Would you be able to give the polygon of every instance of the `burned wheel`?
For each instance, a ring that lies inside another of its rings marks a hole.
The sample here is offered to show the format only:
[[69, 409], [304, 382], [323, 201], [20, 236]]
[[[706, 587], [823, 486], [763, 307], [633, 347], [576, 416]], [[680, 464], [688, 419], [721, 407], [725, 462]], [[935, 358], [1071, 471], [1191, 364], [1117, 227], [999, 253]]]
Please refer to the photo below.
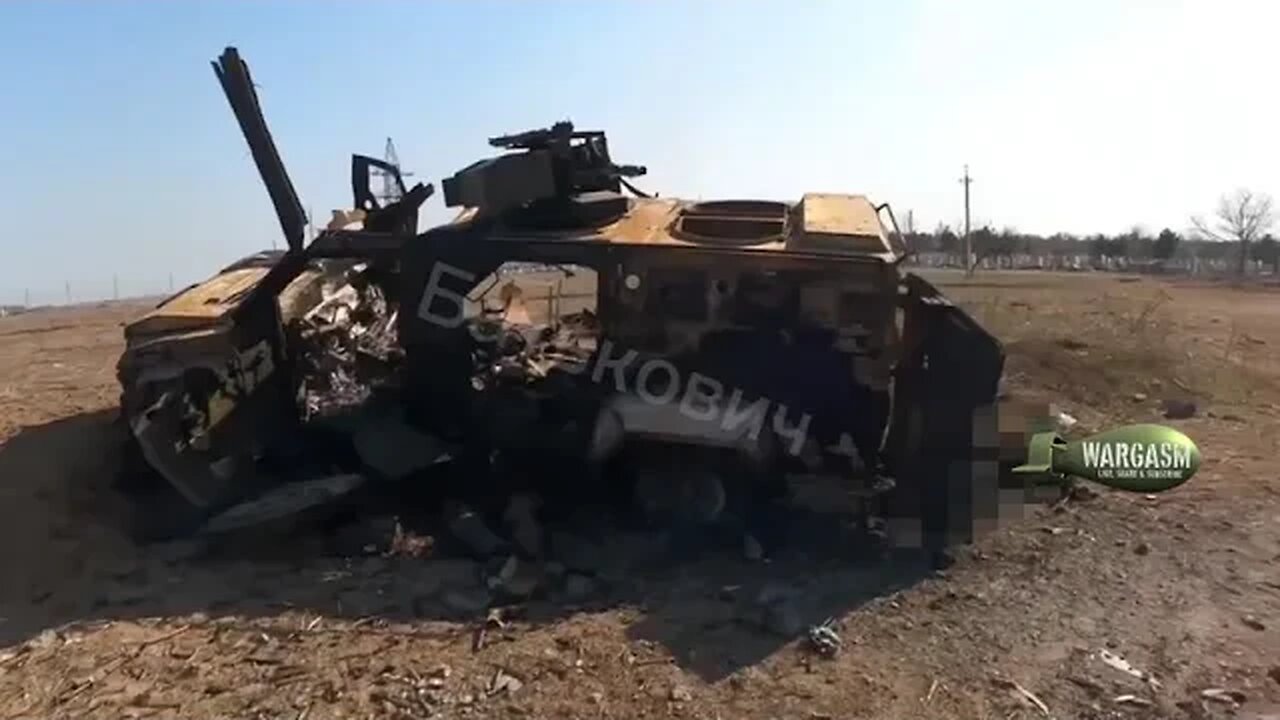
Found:
[[636, 505], [645, 519], [652, 523], [664, 525], [693, 526], [711, 524], [720, 517], [726, 506], [727, 495], [723, 479], [718, 474], [704, 470], [694, 469], [638, 468], [634, 486]]
[[611, 474], [625, 484], [632, 508], [646, 524], [670, 528], [718, 525], [724, 519], [739, 518], [764, 501], [773, 498], [786, 487], [780, 476], [768, 473], [756, 460], [738, 451], [725, 448], [632, 441], [610, 464]]

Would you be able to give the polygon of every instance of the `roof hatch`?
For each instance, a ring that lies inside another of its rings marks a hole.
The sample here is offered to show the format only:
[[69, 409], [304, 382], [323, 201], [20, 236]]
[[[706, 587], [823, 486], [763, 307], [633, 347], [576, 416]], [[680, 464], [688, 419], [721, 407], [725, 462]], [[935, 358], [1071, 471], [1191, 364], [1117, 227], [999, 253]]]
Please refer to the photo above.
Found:
[[784, 241], [790, 205], [782, 202], [749, 200], [726, 200], [696, 203], [686, 207], [680, 212], [673, 229], [673, 235], [691, 242], [748, 246]]

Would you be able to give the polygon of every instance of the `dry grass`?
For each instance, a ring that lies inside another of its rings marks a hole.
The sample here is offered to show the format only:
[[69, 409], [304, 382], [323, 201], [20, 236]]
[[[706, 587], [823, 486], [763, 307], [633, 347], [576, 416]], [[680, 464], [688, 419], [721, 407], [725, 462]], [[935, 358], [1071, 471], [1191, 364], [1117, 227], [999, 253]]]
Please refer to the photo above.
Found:
[[[234, 556], [218, 563], [132, 546], [112, 528], [110, 408], [124, 309], [88, 308], [0, 320], [0, 498], [6, 513], [0, 554], [6, 582], [0, 589], [0, 717], [427, 717], [427, 708], [399, 709], [404, 682], [445, 664], [453, 669], [434, 711], [448, 717], [868, 717], [901, 718], [1044, 717], [1044, 712], [1008, 687], [1025, 687], [1057, 717], [1103, 717], [1115, 710], [1144, 717], [1218, 717], [1199, 713], [1208, 686], [1239, 690], [1258, 703], [1280, 703], [1280, 685], [1271, 680], [1280, 614], [1273, 569], [1280, 554], [1280, 494], [1276, 473], [1280, 325], [1273, 319], [1280, 294], [1081, 274], [983, 273], [970, 282], [953, 273], [927, 273], [1007, 343], [1010, 382], [1015, 391], [1067, 403], [1081, 421], [1159, 417], [1158, 402], [1166, 396], [1192, 394], [1204, 405], [1199, 416], [1180, 422], [1205, 453], [1201, 472], [1185, 487], [1155, 499], [1109, 494], [1003, 527], [965, 555], [947, 576], [896, 587], [890, 596], [859, 600], [882, 581], [880, 572], [842, 563], [748, 563], [735, 552], [707, 556], [669, 573], [628, 573], [599, 605], [570, 612], [543, 603], [547, 621], [512, 620], [481, 651], [472, 651], [473, 624], [439, 618], [430, 596], [450, 567], [421, 558], [318, 558], [303, 538], [278, 549], [288, 560]], [[736, 606], [765, 582], [802, 587], [815, 621], [834, 615], [847, 650], [831, 660], [816, 660], [803, 645], [765, 634]], [[1136, 684], [1091, 656], [1106, 646], [1163, 681], [1159, 692]], [[500, 666], [525, 681], [520, 692], [487, 698], [485, 689]], [[1122, 693], [1151, 698], [1150, 712], [1111, 705]], [[1246, 614], [1267, 625], [1262, 632], [1240, 622]], [[726, 587], [740, 588], [733, 603], [725, 600]]]
[[1155, 402], [1167, 398], [1189, 399], [1219, 407], [1245, 406], [1254, 398], [1280, 396], [1280, 374], [1265, 349], [1269, 305], [1280, 302], [1280, 294], [1248, 293], [1221, 288], [1176, 289], [1159, 282], [1104, 275], [1070, 274], [986, 273], [968, 281], [958, 274], [940, 274], [934, 278], [986, 327], [1004, 341], [1008, 354], [1008, 374], [1014, 387], [1044, 391], [1058, 399], [1116, 414], [1129, 414], [1136, 399], [1146, 396]]

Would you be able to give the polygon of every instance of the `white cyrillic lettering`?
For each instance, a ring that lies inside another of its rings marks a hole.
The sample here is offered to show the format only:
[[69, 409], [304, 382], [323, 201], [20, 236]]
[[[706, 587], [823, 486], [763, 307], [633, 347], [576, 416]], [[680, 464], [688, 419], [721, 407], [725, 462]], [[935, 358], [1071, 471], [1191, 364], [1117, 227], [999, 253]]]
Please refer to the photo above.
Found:
[[[675, 366], [669, 361], [655, 358], [646, 361], [639, 370], [637, 376], [637, 394], [649, 404], [658, 405], [670, 403], [679, 392], [678, 372]], [[648, 387], [649, 376], [656, 370], [662, 370], [667, 372], [668, 380], [662, 394], [653, 394]]]
[[[712, 421], [719, 410], [719, 404], [724, 392], [722, 383], [710, 377], [695, 372], [691, 374], [680, 404], [680, 410], [683, 415], [692, 419], [704, 421]], [[700, 407], [694, 407], [697, 402]]]
[[765, 418], [767, 414], [769, 402], [766, 398], [759, 398], [743, 411], [739, 411], [738, 407], [744, 395], [740, 389], [735, 389], [725, 410], [721, 426], [722, 430], [731, 431], [746, 422], [751, 422], [751, 427], [749, 436], [752, 441], [757, 440], [763, 428]]
[[787, 427], [785, 423], [785, 417], [787, 413], [787, 406], [781, 404], [776, 407], [773, 418], [773, 429], [779, 437], [791, 438], [790, 455], [799, 456], [804, 449], [807, 432], [812, 417], [806, 413], [802, 413], [799, 424], [793, 427]]
[[[462, 294], [440, 287], [441, 277], [446, 273], [471, 283], [475, 282], [475, 275], [442, 262], [435, 262], [432, 267], [424, 294], [418, 308], [418, 316], [422, 319], [445, 328], [456, 328], [464, 322], [465, 298]], [[433, 311], [433, 304], [438, 297], [452, 302], [454, 308], [451, 315], [443, 315]]]
[[634, 362], [638, 354], [635, 350], [629, 349], [617, 360], [609, 360], [609, 355], [613, 345], [612, 341], [605, 340], [597, 356], [596, 364], [592, 372], [592, 382], [601, 383], [606, 367], [613, 367], [615, 388], [618, 393], [626, 393], [625, 381], [622, 369]]

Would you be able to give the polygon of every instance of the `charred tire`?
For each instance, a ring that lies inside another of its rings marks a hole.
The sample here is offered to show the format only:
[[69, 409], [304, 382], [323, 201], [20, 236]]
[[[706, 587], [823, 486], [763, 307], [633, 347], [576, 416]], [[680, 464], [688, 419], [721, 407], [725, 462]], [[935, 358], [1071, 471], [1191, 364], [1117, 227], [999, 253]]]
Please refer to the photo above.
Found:
[[675, 447], [641, 441], [632, 443], [617, 456], [610, 474], [625, 483], [633, 508], [647, 524], [669, 528], [709, 526], [716, 524], [726, 516], [736, 517], [785, 490], [785, 484], [770, 482], [776, 478], [757, 467], [752, 460], [741, 453], [725, 449], [690, 446]]
[[724, 479], [715, 473], [695, 469], [677, 472], [649, 471], [646, 467], [637, 471], [633, 487], [637, 506], [646, 520], [652, 523], [665, 525], [688, 526], [708, 525], [716, 521], [724, 511], [727, 503], [727, 497]]

